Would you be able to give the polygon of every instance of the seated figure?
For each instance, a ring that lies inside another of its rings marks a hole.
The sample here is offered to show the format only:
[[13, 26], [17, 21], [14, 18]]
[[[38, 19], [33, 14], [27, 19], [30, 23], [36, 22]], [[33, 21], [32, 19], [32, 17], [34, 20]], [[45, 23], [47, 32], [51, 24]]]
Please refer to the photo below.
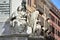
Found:
[[15, 28], [13, 30], [16, 32], [14, 33], [19, 33], [26, 32], [26, 25], [27, 25], [26, 21], [27, 17], [25, 16], [27, 16], [26, 12], [22, 10], [21, 12], [22, 6], [20, 6], [17, 8], [17, 12], [16, 10], [14, 14], [13, 12], [11, 19], [10, 19], [13, 24], [13, 25], [11, 26]]

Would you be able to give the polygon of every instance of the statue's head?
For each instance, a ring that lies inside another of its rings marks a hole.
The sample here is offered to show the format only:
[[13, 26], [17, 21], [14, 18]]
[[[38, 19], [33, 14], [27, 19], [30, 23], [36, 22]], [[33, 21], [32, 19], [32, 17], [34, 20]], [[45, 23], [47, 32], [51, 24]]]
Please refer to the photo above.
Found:
[[18, 13], [20, 11], [22, 11], [26, 12], [26, 1], [22, 0], [21, 4], [17, 9]]
[[19, 6], [17, 9], [18, 13], [20, 11], [22, 11], [22, 6]]

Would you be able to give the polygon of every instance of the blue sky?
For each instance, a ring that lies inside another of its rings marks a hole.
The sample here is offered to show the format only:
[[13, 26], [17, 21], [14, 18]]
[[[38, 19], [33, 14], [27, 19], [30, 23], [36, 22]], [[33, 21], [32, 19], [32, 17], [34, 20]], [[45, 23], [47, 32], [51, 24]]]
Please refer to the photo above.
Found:
[[51, 0], [55, 6], [59, 9], [60, 9], [60, 0]]

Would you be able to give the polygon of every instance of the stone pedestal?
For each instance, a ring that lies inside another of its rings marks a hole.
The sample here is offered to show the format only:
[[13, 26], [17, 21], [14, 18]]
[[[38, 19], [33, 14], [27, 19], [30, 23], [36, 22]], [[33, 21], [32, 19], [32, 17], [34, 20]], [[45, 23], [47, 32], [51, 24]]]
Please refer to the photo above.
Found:
[[0, 40], [28, 40], [28, 36], [30, 35], [27, 34], [13, 34], [9, 35], [4, 35], [0, 36]]

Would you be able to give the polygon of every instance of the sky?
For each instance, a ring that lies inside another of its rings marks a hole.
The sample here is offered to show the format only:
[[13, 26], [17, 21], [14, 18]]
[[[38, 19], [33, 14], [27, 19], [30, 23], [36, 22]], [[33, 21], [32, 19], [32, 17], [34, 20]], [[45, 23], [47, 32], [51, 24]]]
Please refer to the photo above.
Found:
[[60, 9], [60, 0], [51, 0], [54, 5], [59, 9]]

